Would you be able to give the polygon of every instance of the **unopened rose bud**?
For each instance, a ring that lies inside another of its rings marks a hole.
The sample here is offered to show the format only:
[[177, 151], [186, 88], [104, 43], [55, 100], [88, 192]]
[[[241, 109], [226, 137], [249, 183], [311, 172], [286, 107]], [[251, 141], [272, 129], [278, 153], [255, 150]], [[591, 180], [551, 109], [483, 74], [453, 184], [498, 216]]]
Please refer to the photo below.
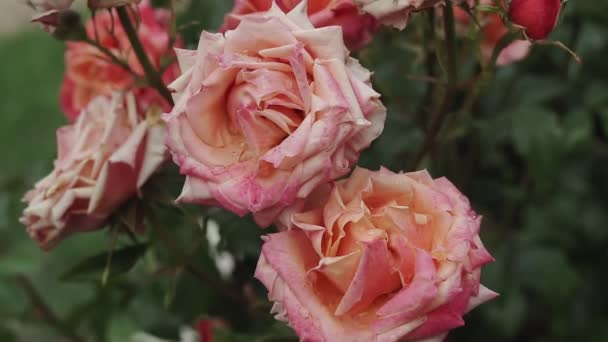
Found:
[[556, 25], [561, 6], [561, 0], [512, 0], [509, 9], [509, 17], [512, 22], [523, 27], [527, 36], [531, 39], [536, 40], [544, 39], [549, 35]]
[[87, 39], [86, 30], [82, 22], [80, 14], [78, 12], [71, 10], [65, 10], [57, 13], [56, 23], [56, 27], [53, 33], [54, 37], [60, 40], [71, 41], [81, 41]]
[[53, 34], [58, 25], [58, 20], [59, 12], [69, 9], [72, 4], [73, 0], [29, 0], [26, 2], [36, 13], [32, 17], [31, 22], [41, 23], [46, 32]]
[[138, 3], [142, 0], [88, 0], [88, 3], [87, 1], [88, 6], [91, 10], [100, 9], [106, 9], [108, 8], [124, 6]]

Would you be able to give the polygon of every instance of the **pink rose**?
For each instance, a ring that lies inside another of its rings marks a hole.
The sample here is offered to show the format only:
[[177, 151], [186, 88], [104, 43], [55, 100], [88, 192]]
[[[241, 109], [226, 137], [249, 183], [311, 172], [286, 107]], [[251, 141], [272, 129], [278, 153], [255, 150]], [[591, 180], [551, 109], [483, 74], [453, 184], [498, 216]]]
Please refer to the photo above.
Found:
[[479, 283], [481, 267], [493, 259], [484, 247], [478, 235], [481, 219], [470, 207], [468, 200], [445, 178], [434, 179], [425, 171], [397, 174], [385, 169], [374, 172], [358, 167], [349, 178], [335, 182], [332, 186], [321, 187], [312, 194], [302, 211], [295, 213], [284, 212], [279, 218], [278, 223], [283, 232], [266, 236], [255, 276], [269, 289], [269, 299], [275, 302], [273, 309], [277, 319], [287, 321], [303, 341], [412, 341], [416, 340], [439, 341], [452, 329], [464, 325], [462, 315], [497, 295]]
[[401, 30], [405, 28], [409, 20], [409, 16], [413, 12], [425, 9], [434, 6], [443, 0], [353, 0], [362, 11], [371, 15], [385, 25], [392, 26]]
[[[503, 36], [508, 33], [508, 29], [503, 22], [499, 14], [495, 13], [480, 13], [478, 20], [482, 27], [480, 49], [482, 58], [485, 63], [489, 62], [492, 57], [494, 49]], [[524, 40], [516, 40], [504, 48], [496, 60], [496, 64], [500, 66], [511, 64], [523, 59], [528, 55], [531, 48], [531, 43]], [[457, 6], [453, 6], [455, 19], [461, 28], [467, 28], [473, 24], [469, 14], [464, 10]], [[492, 5], [492, 0], [481, 0], [480, 3], [486, 5]]]
[[[85, 42], [68, 42], [65, 58], [66, 70], [61, 90], [60, 102], [63, 110], [70, 120], [74, 120], [79, 113], [94, 98], [101, 95], [108, 95], [115, 91], [133, 91], [136, 95], [138, 105], [143, 112], [152, 104], [163, 106], [166, 111], [170, 110], [170, 106], [155, 89], [148, 87], [141, 87], [136, 84], [136, 78], [121, 66], [112, 63], [95, 47]], [[140, 21], [138, 25], [138, 36], [150, 60], [158, 70], [161, 66], [161, 62], [166, 58], [171, 58], [173, 53], [168, 30], [170, 15], [169, 11], [161, 9], [154, 9], [147, 1], [143, 1], [139, 6]], [[143, 75], [144, 71], [132, 48], [114, 10], [110, 11], [99, 11], [96, 16], [87, 23], [86, 27], [89, 38], [98, 40], [100, 44], [125, 61], [136, 74]], [[179, 72], [177, 63], [172, 63], [163, 74], [163, 80], [168, 84], [178, 76]]]
[[274, 5], [267, 13], [254, 18], [246, 17], [236, 29], [222, 34], [202, 33], [197, 51], [177, 50], [178, 59], [184, 74], [170, 86], [175, 90], [176, 105], [171, 113], [165, 115], [169, 130], [168, 145], [175, 161], [187, 177], [183, 191], [178, 201], [219, 205], [240, 215], [252, 212], [260, 226], [267, 226], [279, 211], [299, 198], [305, 198], [318, 185], [348, 173], [362, 149], [368, 146], [382, 132], [386, 111], [370, 82], [371, 73], [349, 56], [343, 42], [340, 28], [335, 26], [315, 29], [308, 20], [303, 6], [299, 5], [287, 15]]
[[[307, 12], [310, 20], [314, 26], [318, 28], [337, 25], [342, 27], [345, 43], [351, 49], [357, 49], [363, 47], [371, 40], [373, 32], [378, 29], [378, 24], [374, 18], [370, 15], [360, 13], [352, 0], [308, 0], [308, 8]], [[268, 11], [274, 0], [236, 0], [232, 10], [226, 17], [224, 23], [220, 29], [220, 33], [236, 28], [242, 19], [249, 15]], [[299, 4], [302, 0], [275, 0], [277, 6], [285, 12], [289, 12]]]
[[160, 119], [144, 118], [137, 115], [134, 96], [128, 94], [124, 100], [122, 96], [115, 95], [112, 100], [105, 97], [99, 97], [93, 100], [73, 124], [61, 128], [57, 130], [58, 155], [52, 172], [36, 184], [34, 189], [28, 192], [23, 199], [28, 203], [20, 220], [26, 227], [28, 234], [39, 243], [42, 249], [50, 249], [61, 240], [72, 233], [97, 229], [104, 225], [109, 215], [127, 199], [133, 196], [165, 159], [166, 150], [164, 146], [165, 128]]

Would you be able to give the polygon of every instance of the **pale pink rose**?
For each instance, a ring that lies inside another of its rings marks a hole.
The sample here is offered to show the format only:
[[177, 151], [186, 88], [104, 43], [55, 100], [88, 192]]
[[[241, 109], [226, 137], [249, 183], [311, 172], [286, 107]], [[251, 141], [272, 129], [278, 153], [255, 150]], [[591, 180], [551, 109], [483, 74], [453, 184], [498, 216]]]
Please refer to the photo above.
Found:
[[[143, 112], [152, 104], [163, 106], [166, 111], [170, 110], [170, 106], [154, 88], [138, 85], [136, 77], [120, 66], [113, 63], [95, 47], [87, 43], [81, 42], [68, 42], [65, 56], [66, 70], [61, 90], [60, 100], [63, 111], [69, 119], [74, 120], [83, 108], [94, 98], [101, 95], [108, 95], [115, 91], [133, 91], [136, 95], [138, 105]], [[143, 46], [149, 59], [157, 70], [160, 66], [165, 59], [171, 59], [174, 55], [168, 31], [170, 18], [170, 12], [166, 10], [153, 8], [148, 1], [143, 1], [139, 6], [140, 20], [137, 25], [139, 39]], [[88, 36], [128, 63], [131, 69], [139, 75], [144, 75], [143, 69], [133, 50], [115, 11], [98, 11], [95, 17], [88, 22], [86, 26]], [[167, 84], [174, 80], [179, 74], [179, 68], [177, 63], [172, 63], [163, 73], [163, 81]], [[178, 38], [175, 46], [181, 46], [181, 42]]]
[[[508, 30], [499, 14], [495, 13], [487, 13], [479, 12], [478, 21], [482, 27], [480, 46], [481, 57], [485, 64], [489, 62], [492, 56], [494, 49], [503, 36], [508, 33]], [[505, 47], [497, 57], [496, 64], [500, 66], [511, 64], [525, 58], [529, 54], [532, 44], [525, 40], [516, 40]], [[464, 10], [459, 7], [454, 5], [454, 15], [460, 30], [467, 29], [473, 24], [469, 14]], [[479, 4], [489, 5], [493, 4], [491, 0], [482, 0]]]
[[275, 6], [261, 16], [244, 18], [237, 28], [222, 34], [202, 33], [197, 51], [176, 50], [183, 75], [169, 87], [174, 88], [176, 104], [172, 112], [164, 116], [168, 124], [168, 145], [175, 161], [187, 177], [182, 194], [177, 201], [219, 205], [240, 215], [252, 212], [260, 226], [267, 226], [279, 211], [299, 198], [305, 198], [318, 185], [346, 174], [357, 159], [360, 151], [369, 145], [382, 131], [386, 113], [377, 93], [371, 87], [370, 72], [361, 66], [357, 60], [349, 57], [343, 42], [340, 28], [336, 26], [315, 29], [309, 21], [304, 6], [300, 5], [287, 14]]
[[275, 302], [272, 311], [278, 319], [287, 321], [303, 341], [441, 341], [450, 330], [464, 324], [462, 315], [497, 294], [479, 284], [482, 265], [494, 260], [484, 247], [478, 235], [481, 219], [470, 207], [468, 199], [446, 178], [433, 179], [426, 171], [396, 174], [386, 169], [374, 172], [358, 167], [349, 178], [317, 189], [298, 212], [286, 211], [278, 218], [278, 225], [284, 231], [266, 236], [255, 275], [269, 289], [269, 299]]
[[371, 15], [385, 25], [394, 27], [400, 30], [404, 29], [407, 25], [411, 13], [414, 12], [432, 7], [443, 1], [441, 0], [353, 0], [362, 11]]
[[[363, 47], [371, 40], [373, 32], [379, 28], [379, 24], [371, 15], [360, 13], [352, 0], [308, 0], [307, 11], [309, 18], [313, 25], [317, 28], [336, 25], [342, 27], [345, 44], [351, 49], [357, 49]], [[220, 32], [235, 29], [243, 18], [250, 15], [268, 11], [271, 7], [273, 0], [235, 0], [234, 6], [232, 10], [226, 17], [224, 23], [220, 29]], [[302, 0], [275, 0], [276, 5], [285, 12], [289, 12], [299, 4]]]
[[75, 123], [57, 130], [58, 155], [51, 173], [36, 184], [34, 188], [25, 195], [24, 199], [28, 204], [20, 220], [26, 227], [28, 234], [39, 243], [42, 249], [50, 249], [61, 240], [72, 233], [97, 229], [103, 226], [110, 214], [128, 199], [133, 196], [165, 159], [166, 151], [164, 144], [166, 130], [160, 118], [143, 118], [137, 114], [134, 96], [130, 94], [125, 98], [116, 94], [112, 99], [105, 97], [96, 97], [80, 115]]

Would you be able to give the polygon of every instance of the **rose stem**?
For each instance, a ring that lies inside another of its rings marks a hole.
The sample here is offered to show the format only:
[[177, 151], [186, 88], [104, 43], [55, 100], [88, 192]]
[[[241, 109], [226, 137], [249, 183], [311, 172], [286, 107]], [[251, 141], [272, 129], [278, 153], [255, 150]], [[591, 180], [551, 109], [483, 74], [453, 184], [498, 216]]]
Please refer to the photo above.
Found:
[[137, 57], [143, 68], [148, 81], [172, 107], [174, 104], [171, 94], [163, 82], [161, 76], [154, 67], [148, 58], [144, 49], [139, 40], [136, 32], [132, 24], [125, 6], [116, 8], [118, 15], [120, 21]]
[[97, 41], [88, 38], [84, 41], [96, 48], [102, 53], [108, 57], [114, 64], [116, 64], [132, 75], [132, 76], [139, 77], [130, 67], [127, 62], [121, 59], [115, 55], [108, 49], [97, 42]]
[[428, 152], [432, 150], [436, 142], [437, 136], [442, 128], [443, 124], [449, 113], [449, 107], [452, 102], [457, 86], [458, 79], [456, 53], [456, 48], [455, 31], [453, 10], [449, 2], [444, 8], [443, 18], [447, 53], [447, 83], [443, 99], [440, 106], [434, 112], [431, 117], [431, 122], [425, 140], [415, 155], [409, 168], [411, 170], [416, 169]]
[[63, 322], [59, 318], [45, 302], [32, 283], [30, 279], [25, 276], [21, 275], [16, 277], [16, 279], [20, 286], [21, 286], [33, 305], [50, 325], [70, 341], [75, 342], [84, 342], [84, 339], [79, 336], [73, 331]]

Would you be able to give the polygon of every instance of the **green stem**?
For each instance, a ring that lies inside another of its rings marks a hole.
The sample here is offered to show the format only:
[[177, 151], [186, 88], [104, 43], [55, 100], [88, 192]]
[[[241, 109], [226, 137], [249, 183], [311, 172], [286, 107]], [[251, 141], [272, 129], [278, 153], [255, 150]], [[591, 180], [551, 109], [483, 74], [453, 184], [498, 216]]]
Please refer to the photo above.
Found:
[[116, 7], [119, 19], [138, 59], [144, 70], [147, 79], [151, 86], [155, 88], [166, 101], [173, 107], [174, 103], [170, 92], [163, 82], [160, 74], [154, 67], [148, 58], [146, 53], [138, 37], [135, 29], [132, 24], [126, 6]]
[[110, 50], [103, 46], [93, 39], [88, 38], [84, 41], [96, 48], [103, 54], [109, 58], [111, 62], [119, 66], [136, 78], [140, 78], [131, 68], [126, 61], [122, 60], [110, 51]]
[[45, 302], [28, 277], [21, 275], [19, 275], [16, 280], [23, 289], [32, 304], [44, 319], [54, 328], [68, 340], [72, 342], [84, 342], [84, 339], [79, 336], [67, 325], [62, 321], [59, 318]]
[[458, 78], [455, 30], [453, 10], [449, 2], [444, 8], [444, 29], [447, 52], [447, 84], [443, 99], [440, 104], [431, 116], [431, 122], [424, 141], [414, 156], [410, 165], [409, 170], [416, 169], [427, 153], [434, 148], [438, 135], [449, 113], [449, 108], [453, 100], [457, 88]]
[[457, 64], [456, 43], [455, 30], [454, 15], [452, 6], [448, 3], [444, 8], [444, 13], [443, 17], [444, 21], [444, 27], [447, 51], [447, 64], [448, 84], [453, 85], [457, 84], [458, 74]]
[[[201, 281], [206, 286], [212, 288], [227, 297], [239, 303], [246, 302], [240, 291], [229, 284], [207, 274], [196, 265], [189, 261], [189, 257], [182, 247], [181, 248], [173, 235], [161, 224], [154, 224], [153, 229], [158, 235], [158, 239], [164, 244], [172, 259], [177, 262], [190, 274]], [[156, 222], [157, 220], [155, 215], [150, 213], [149, 215], [152, 222]]]
[[[431, 78], [435, 78], [435, 64], [437, 56], [436, 55], [433, 48], [436, 40], [435, 35], [435, 15], [434, 8], [431, 8], [426, 12], [427, 16], [427, 21], [428, 25], [424, 28], [425, 50], [425, 67], [427, 75]], [[416, 112], [416, 121], [424, 128], [425, 118], [429, 111], [430, 110], [426, 109], [429, 104], [439, 85], [437, 83], [429, 84], [426, 87], [425, 93], [422, 100], [419, 103]]]

